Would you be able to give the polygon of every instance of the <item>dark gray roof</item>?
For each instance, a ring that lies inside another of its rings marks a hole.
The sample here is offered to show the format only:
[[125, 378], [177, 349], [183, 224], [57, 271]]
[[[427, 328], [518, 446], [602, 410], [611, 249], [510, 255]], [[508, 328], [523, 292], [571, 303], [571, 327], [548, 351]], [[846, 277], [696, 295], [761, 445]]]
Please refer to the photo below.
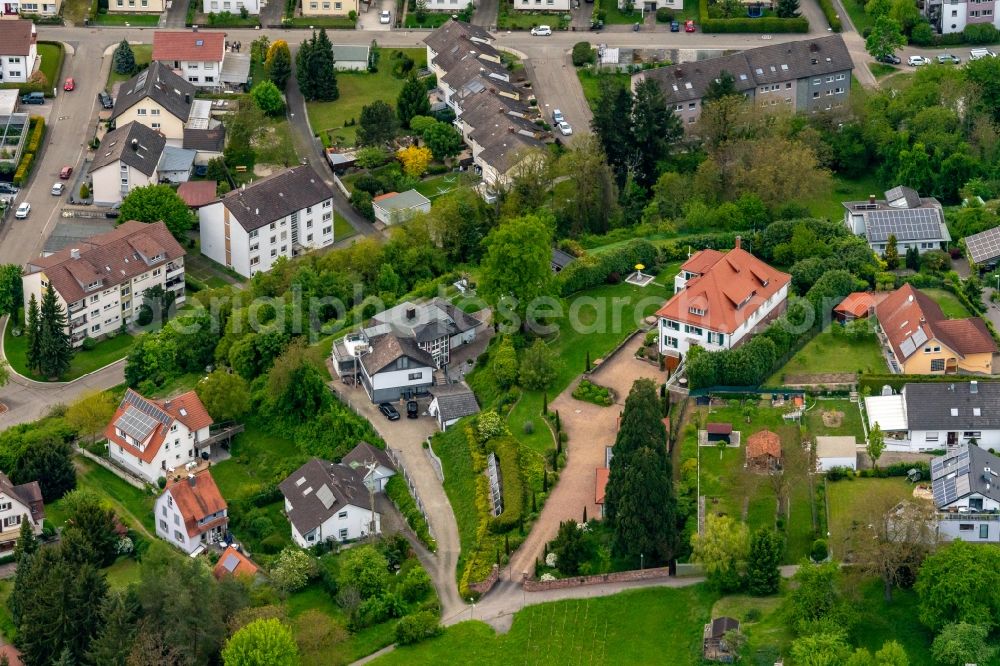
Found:
[[165, 145], [165, 139], [162, 134], [137, 122], [132, 122], [109, 132], [104, 136], [89, 169], [91, 173], [96, 170], [114, 163], [119, 160], [148, 176], [156, 169]]
[[959, 381], [955, 382], [912, 383], [905, 385], [903, 391], [907, 420], [907, 426], [910, 431], [943, 430], [958, 431], [976, 431], [1000, 429], [1000, 382]]
[[437, 401], [440, 421], [444, 422], [478, 413], [480, 409], [473, 391], [464, 383], [448, 384], [431, 388], [431, 393]]
[[557, 248], [553, 248], [551, 262], [554, 266], [558, 267], [560, 270], [564, 268], [577, 258]]
[[295, 167], [258, 181], [244, 188], [233, 190], [222, 198], [223, 203], [237, 219], [246, 231], [252, 231], [307, 207], [313, 206], [333, 197], [333, 191], [309, 165]]
[[426, 45], [439, 54], [455, 44], [473, 42], [481, 46], [483, 42], [491, 42], [495, 39], [489, 32], [480, 27], [465, 22], [450, 20], [431, 33], [423, 40]]
[[889, 207], [884, 209], [864, 211], [866, 237], [869, 242], [878, 243], [886, 242], [890, 235], [894, 235], [898, 242], [909, 241], [949, 241], [950, 237], [942, 211], [935, 207], [898, 209]]
[[397, 336], [393, 334], [385, 334], [374, 337], [370, 341], [371, 351], [360, 358], [361, 362], [369, 376], [373, 375], [381, 371], [401, 357], [407, 357], [417, 363], [419, 367], [434, 367], [434, 362], [430, 354], [419, 348], [414, 340]]
[[446, 73], [441, 80], [452, 88], [460, 87], [477, 75], [481, 75], [485, 83], [492, 85], [513, 88], [509, 82], [509, 71], [501, 64], [475, 53], [468, 53], [445, 69]]
[[1000, 257], [1000, 227], [995, 227], [979, 233], [965, 237], [964, 241], [968, 249], [972, 261], [978, 264], [985, 264], [993, 261]]
[[934, 458], [931, 462], [932, 489], [936, 506], [941, 509], [972, 493], [977, 493], [994, 500], [1000, 502], [1000, 458], [973, 444], [967, 444], [966, 448], [957, 449], [943, 456]]
[[79, 243], [94, 236], [112, 231], [116, 226], [114, 221], [102, 218], [70, 218], [66, 219], [60, 219], [46, 241], [42, 253], [49, 254], [54, 253], [68, 247], [79, 247]]
[[402, 302], [390, 309], [377, 314], [373, 318], [374, 323], [387, 325], [397, 336], [414, 339], [418, 342], [428, 342], [446, 336], [453, 336], [479, 327], [483, 323], [442, 298], [436, 298], [427, 303], [417, 304], [407, 301]]
[[353, 468], [357, 468], [358, 464], [362, 466], [373, 461], [381, 465], [390, 469], [395, 470], [396, 466], [385, 450], [374, 446], [361, 440], [355, 447], [342, 458], [341, 464]]
[[716, 639], [724, 638], [725, 633], [731, 630], [738, 630], [740, 626], [739, 620], [729, 617], [724, 616], [711, 620], [708, 637]]
[[733, 75], [736, 91], [743, 92], [761, 85], [788, 81], [850, 70], [854, 67], [850, 55], [840, 34], [821, 38], [776, 44], [747, 50], [737, 54], [649, 70], [636, 76], [653, 79], [660, 83], [669, 105], [702, 98], [710, 83], [726, 71]]
[[185, 128], [183, 131], [183, 148], [192, 149], [205, 152], [222, 152], [225, 144], [225, 127], [221, 125], [215, 128], [208, 129]]
[[526, 130], [509, 131], [513, 124], [502, 121], [493, 126], [485, 126], [477, 129], [469, 135], [484, 148], [480, 153], [479, 158], [496, 169], [502, 174], [515, 165], [522, 153], [535, 149], [539, 150], [544, 149], [545, 144], [534, 136], [525, 135]]
[[313, 458], [281, 482], [279, 488], [293, 508], [286, 514], [301, 535], [306, 535], [335, 514], [345, 505], [351, 505], [364, 509], [371, 509], [368, 490], [364, 485], [361, 475], [349, 467]]
[[183, 122], [187, 122], [195, 92], [195, 87], [176, 74], [167, 66], [159, 62], [153, 62], [150, 66], [122, 84], [115, 102], [111, 117], [112, 121], [144, 98], [151, 98]]
[[917, 191], [911, 188], [904, 186], [898, 186], [889, 190], [884, 193], [887, 203], [891, 203], [898, 200], [904, 200], [906, 208], [916, 208], [921, 206], [921, 199]]

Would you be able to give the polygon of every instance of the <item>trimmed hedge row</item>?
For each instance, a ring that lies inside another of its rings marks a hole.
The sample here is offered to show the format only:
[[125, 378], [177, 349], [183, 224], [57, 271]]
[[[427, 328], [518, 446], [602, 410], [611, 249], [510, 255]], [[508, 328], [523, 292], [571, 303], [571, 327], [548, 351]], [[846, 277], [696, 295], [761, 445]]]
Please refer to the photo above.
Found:
[[502, 482], [503, 505], [503, 513], [489, 520], [489, 530], [497, 534], [508, 532], [522, 524], [524, 519], [524, 504], [525, 492], [519, 457], [520, 446], [511, 436], [506, 435], [497, 440], [493, 448], [499, 464]]
[[46, 130], [44, 119], [39, 116], [34, 116], [30, 118], [31, 129], [29, 136], [29, 140], [26, 148], [26, 152], [33, 153], [37, 153], [39, 149]]
[[621, 278], [635, 270], [635, 265], [640, 263], [649, 266], [656, 262], [658, 255], [657, 248], [649, 241], [636, 239], [620, 247], [598, 254], [586, 254], [568, 265], [555, 278], [559, 293], [564, 296], [589, 288], [603, 284], [616, 272]]
[[819, 4], [831, 28], [835, 32], [841, 32], [842, 28], [842, 24], [838, 15], [832, 3], [832, 0], [819, 0]]
[[935, 382], [958, 383], [977, 379], [977, 376], [947, 375], [892, 374], [865, 374], [858, 379], [859, 390], [869, 389], [871, 395], [879, 395], [883, 386], [887, 385], [898, 392], [906, 383], [924, 383]]
[[418, 538], [432, 551], [436, 551], [436, 543], [430, 535], [428, 523], [418, 508], [406, 485], [405, 481], [399, 473], [389, 478], [385, 488], [386, 494], [396, 506]]
[[21, 160], [14, 174], [12, 181], [15, 186], [20, 187], [25, 183], [30, 175], [31, 167], [32, 167], [35, 155], [34, 153], [27, 152], [22, 155]]
[[708, 8], [709, 0], [699, 0], [699, 12], [702, 32], [707, 33], [806, 33], [809, 29], [808, 21], [804, 17], [790, 18], [769, 17], [753, 18], [746, 17], [723, 19], [710, 18]]

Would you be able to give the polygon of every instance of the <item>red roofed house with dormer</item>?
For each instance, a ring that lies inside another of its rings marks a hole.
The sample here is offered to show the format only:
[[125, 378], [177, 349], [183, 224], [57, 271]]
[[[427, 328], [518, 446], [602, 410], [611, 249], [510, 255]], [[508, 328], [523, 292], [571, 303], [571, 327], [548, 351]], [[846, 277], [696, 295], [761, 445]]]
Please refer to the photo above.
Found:
[[741, 241], [737, 236], [735, 248], [725, 253], [710, 249], [697, 252], [684, 263], [675, 279], [675, 294], [658, 312], [660, 353], [676, 357], [683, 356], [691, 346], [699, 346], [713, 352], [736, 347], [749, 338], [752, 333], [782, 313], [786, 309], [790, 276], [771, 267], [742, 248]]
[[110, 458], [121, 467], [153, 484], [161, 477], [169, 477], [171, 471], [178, 470], [197, 459], [202, 452], [211, 453], [206, 442], [209, 438], [209, 431], [213, 421], [195, 392], [191, 391], [166, 400], [150, 400], [128, 388], [112, 420], [106, 428]]

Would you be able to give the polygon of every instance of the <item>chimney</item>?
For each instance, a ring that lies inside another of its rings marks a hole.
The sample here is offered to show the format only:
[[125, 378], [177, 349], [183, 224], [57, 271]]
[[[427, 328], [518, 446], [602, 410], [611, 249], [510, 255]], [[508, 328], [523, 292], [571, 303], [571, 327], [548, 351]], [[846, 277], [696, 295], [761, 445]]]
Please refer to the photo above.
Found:
[[139, 147], [139, 143], [138, 139], [134, 138], [133, 138], [131, 142], [131, 147], [133, 151], [138, 151]]
[[416, 312], [415, 308], [407, 308], [405, 314], [407, 320], [411, 320], [415, 319], [416, 313]]
[[973, 379], [970, 383], [970, 393], [973, 394], [977, 394], [978, 392], [978, 381]]
[[741, 249], [741, 237], [742, 236], [738, 235], [735, 238], [735, 249]]
[[190, 94], [185, 94], [184, 97], [185, 104], [190, 104], [191, 102], [191, 98]]
[[259, 208], [255, 208], [255, 215], [259, 215]]
[[870, 194], [869, 197], [869, 204], [875, 204], [876, 202], [876, 195], [872, 194]]
[[195, 25], [193, 26], [192, 27], [192, 32], [197, 33], [198, 31], [198, 27], [199, 26]]
[[78, 248], [72, 248], [70, 252], [71, 258], [74, 259], [80, 259], [80, 252]]
[[189, 485], [193, 487], [196, 485], [196, 478], [194, 474], [190, 473], [187, 475]]
[[164, 407], [167, 411], [168, 410], [171, 408], [172, 402], [171, 400], [166, 400], [164, 403]]

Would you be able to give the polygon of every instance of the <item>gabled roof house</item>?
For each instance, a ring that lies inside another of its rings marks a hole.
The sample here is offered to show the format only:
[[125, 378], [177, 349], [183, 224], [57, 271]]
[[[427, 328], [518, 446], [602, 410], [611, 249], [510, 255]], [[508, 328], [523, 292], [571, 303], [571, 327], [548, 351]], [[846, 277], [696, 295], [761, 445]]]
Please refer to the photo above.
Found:
[[931, 461], [931, 478], [934, 503], [937, 510], [938, 535], [945, 540], [959, 539], [976, 543], [1000, 543], [1000, 458], [973, 443], [966, 443]]
[[154, 509], [157, 535], [189, 554], [200, 552], [207, 546], [224, 540], [228, 532], [228, 507], [208, 469], [166, 484], [166, 488], [156, 501]]
[[844, 223], [853, 234], [865, 236], [872, 250], [884, 255], [890, 236], [894, 236], [899, 254], [904, 255], [907, 249], [916, 248], [921, 254], [932, 249], [944, 249], [951, 238], [947, 228], [941, 203], [932, 197], [922, 197], [912, 188], [901, 186], [890, 189], [884, 193], [885, 199], [879, 200], [872, 194], [867, 201], [842, 202], [845, 209]]
[[772, 267], [741, 248], [741, 240], [737, 236], [735, 248], [725, 253], [710, 249], [697, 252], [684, 263], [675, 279], [675, 294], [658, 312], [661, 353], [680, 357], [692, 346], [700, 346], [711, 351], [733, 348], [745, 341], [756, 330], [782, 313], [786, 308], [790, 276]]
[[169, 145], [180, 147], [183, 142], [184, 127], [190, 116], [196, 90], [195, 86], [179, 76], [168, 66], [160, 62], [152, 62], [150, 66], [121, 84], [110, 119], [115, 125], [124, 126], [131, 122], [137, 122], [162, 134]]

